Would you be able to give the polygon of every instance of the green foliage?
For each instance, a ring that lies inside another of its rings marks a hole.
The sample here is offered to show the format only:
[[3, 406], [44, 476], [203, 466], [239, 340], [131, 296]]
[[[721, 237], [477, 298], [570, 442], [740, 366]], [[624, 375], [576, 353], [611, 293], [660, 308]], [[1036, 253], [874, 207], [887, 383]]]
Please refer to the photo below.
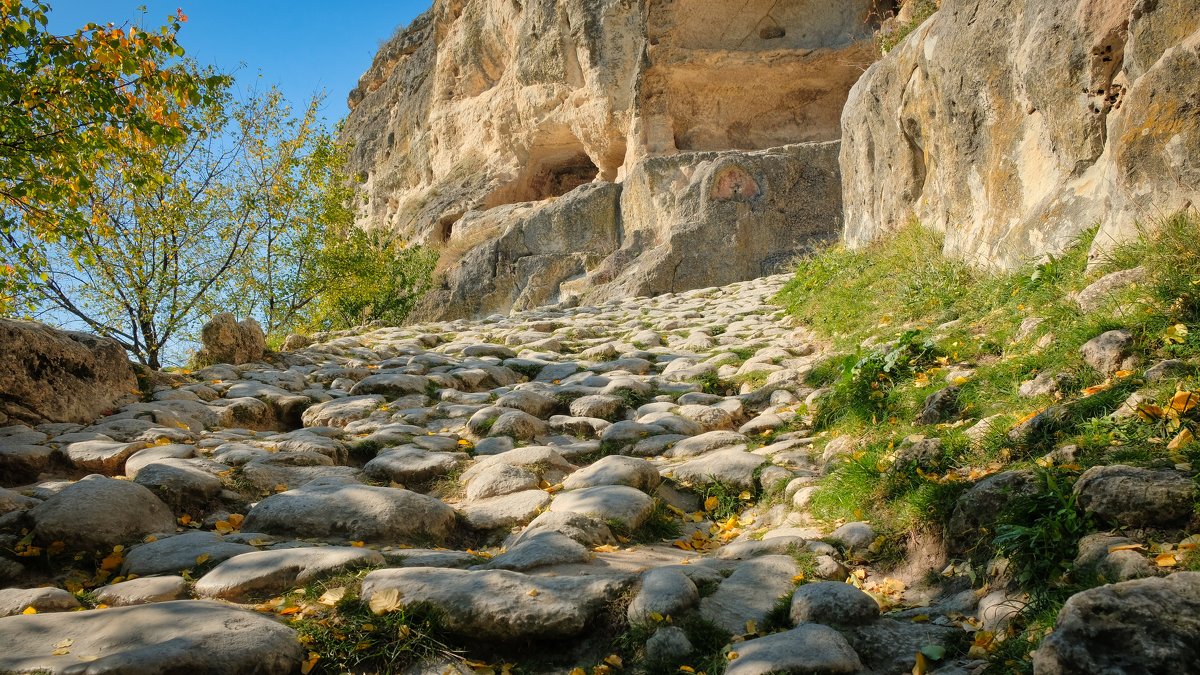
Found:
[[876, 42], [881, 54], [885, 55], [889, 52], [938, 10], [938, 0], [911, 0], [916, 3], [911, 19], [907, 22], [897, 25], [890, 33], [877, 35]]
[[1000, 517], [993, 543], [995, 551], [1009, 560], [1014, 580], [1032, 596], [1033, 604], [1042, 603], [1059, 595], [1076, 553], [1078, 541], [1091, 530], [1091, 521], [1078, 505], [1068, 475], [1040, 470], [1041, 489], [1035, 494], [1015, 499]]
[[726, 520], [731, 517], [735, 517], [748, 505], [756, 500], [756, 495], [754, 491], [744, 490], [734, 485], [717, 480], [706, 484], [696, 489], [702, 500], [708, 516], [715, 520]]
[[397, 325], [409, 314], [419, 298], [432, 285], [432, 273], [437, 261], [437, 253], [431, 249], [407, 246], [398, 238], [386, 232], [351, 229], [331, 235], [317, 259], [317, 272], [313, 280], [318, 286], [310, 326], [323, 330], [347, 328], [378, 321]]
[[[217, 88], [206, 90], [202, 104], [171, 110], [193, 130], [181, 144], [149, 146], [140, 156], [116, 156], [97, 176], [86, 201], [76, 211], [92, 225], [77, 241], [25, 239], [13, 253], [40, 278], [23, 297], [27, 303], [53, 318], [63, 317], [116, 340], [148, 366], [158, 368], [173, 341], [194, 335], [203, 319], [220, 310], [258, 317], [272, 331], [297, 322], [311, 298], [307, 293], [320, 231], [349, 220], [338, 160], [340, 153], [329, 132], [319, 127], [317, 98], [302, 115], [295, 116], [277, 89], [238, 100], [220, 79], [190, 65], [197, 79], [219, 81]], [[149, 174], [157, 178], [148, 184], [139, 178]]]
[[[397, 673], [424, 659], [447, 650], [440, 640], [440, 622], [436, 612], [416, 607], [407, 607], [376, 615], [359, 596], [362, 578], [370, 570], [363, 570], [353, 574], [336, 576], [305, 587], [303, 596], [309, 609], [291, 623], [306, 649], [319, 656], [312, 673], [374, 672], [379, 673]], [[329, 589], [345, 588], [345, 594], [331, 607], [318, 603], [319, 598]]]
[[137, 162], [157, 147], [179, 145], [194, 126], [179, 112], [186, 107], [201, 104], [225, 82], [221, 76], [198, 72], [177, 61], [184, 51], [175, 38], [186, 18], [181, 12], [156, 29], [87, 25], [69, 35], [54, 35], [47, 30], [48, 3], [38, 0], [5, 0], [0, 3], [0, 96], [5, 102], [0, 111], [0, 238], [6, 246], [6, 264], [0, 267], [0, 312], [12, 311], [16, 293], [25, 290], [38, 273], [26, 263], [37, 256], [36, 241], [63, 241], [75, 260], [88, 261], [86, 252], [73, 249], [71, 243], [106, 223], [89, 220], [85, 206], [92, 197], [99, 175], [122, 165], [139, 167], [125, 178], [144, 187], [161, 182], [161, 175]]
[[894, 402], [891, 392], [899, 384], [911, 378], [917, 371], [932, 366], [939, 353], [937, 346], [923, 338], [921, 330], [907, 330], [897, 340], [876, 348], [852, 363], [847, 362], [840, 378], [836, 383], [828, 402], [822, 405], [817, 420], [817, 428], [825, 428], [845, 417], [852, 416], [877, 421], [886, 417]]

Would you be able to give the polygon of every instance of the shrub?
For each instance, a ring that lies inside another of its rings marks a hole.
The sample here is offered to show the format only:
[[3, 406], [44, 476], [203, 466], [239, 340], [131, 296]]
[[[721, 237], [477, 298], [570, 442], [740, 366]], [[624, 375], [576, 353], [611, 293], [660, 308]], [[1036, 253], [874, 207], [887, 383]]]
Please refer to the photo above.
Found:
[[313, 278], [315, 299], [308, 323], [315, 329], [324, 330], [344, 329], [377, 321], [398, 325], [407, 317], [422, 294], [431, 287], [433, 269], [437, 261], [437, 253], [421, 246], [408, 246], [395, 235], [380, 230], [368, 231], [352, 228], [347, 233], [331, 235], [317, 257], [317, 271]]

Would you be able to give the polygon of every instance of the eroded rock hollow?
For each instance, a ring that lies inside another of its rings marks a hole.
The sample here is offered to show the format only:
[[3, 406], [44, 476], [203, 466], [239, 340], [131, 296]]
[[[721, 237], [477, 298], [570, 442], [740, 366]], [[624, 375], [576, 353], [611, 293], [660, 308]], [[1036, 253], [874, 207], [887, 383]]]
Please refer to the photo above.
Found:
[[451, 0], [435, 2], [433, 8], [385, 44], [351, 96], [345, 138], [354, 144], [352, 166], [362, 179], [359, 225], [389, 228], [414, 241], [443, 246], [439, 289], [423, 305], [428, 317], [472, 316], [535, 306], [574, 295], [588, 300], [666, 292], [729, 283], [781, 270], [781, 264], [814, 243], [839, 236], [842, 197], [837, 162], [840, 114], [850, 88], [878, 54], [872, 38], [884, 9], [871, 0], [831, 3], [814, 0], [642, 0], [571, 1]]

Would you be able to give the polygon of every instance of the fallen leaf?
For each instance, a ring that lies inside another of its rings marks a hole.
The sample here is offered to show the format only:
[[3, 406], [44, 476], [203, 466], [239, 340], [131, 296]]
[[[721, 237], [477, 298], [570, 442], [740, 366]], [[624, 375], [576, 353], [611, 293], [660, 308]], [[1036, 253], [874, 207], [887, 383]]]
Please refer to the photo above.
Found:
[[621, 658], [616, 654], [612, 654], [605, 658], [604, 661], [607, 664], [619, 668], [623, 666], [623, 662]]
[[300, 671], [302, 675], [308, 675], [313, 669], [321, 657], [317, 652], [310, 652], [307, 659], [302, 662]]
[[1189, 332], [1187, 326], [1183, 324], [1175, 324], [1167, 329], [1162, 336], [1163, 341], [1166, 345], [1183, 343]]
[[709, 496], [711, 497], [706, 498], [704, 504], [704, 511], [712, 511], [716, 509], [719, 504], [718, 498], [714, 496]]
[[337, 587], [325, 591], [318, 600], [318, 603], [329, 606], [334, 606], [344, 598], [347, 589], [344, 587]]
[[1169, 405], [1169, 413], [1174, 413], [1175, 416], [1185, 414], [1200, 404], [1200, 393], [1189, 391], [1178, 391], [1173, 395]]
[[1178, 450], [1192, 443], [1195, 439], [1192, 431], [1187, 428], [1183, 428], [1167, 446], [1166, 445], [1167, 450], [1173, 451]]
[[1129, 550], [1141, 550], [1145, 548], [1142, 544], [1128, 544], [1124, 545], [1117, 545], [1111, 546], [1107, 549], [1109, 553], [1120, 551]]
[[738, 652], [734, 651], [730, 651], [726, 657], [728, 661], [732, 661], [736, 660], [740, 656]]
[[920, 653], [930, 659], [935, 661], [943, 659], [946, 653], [946, 649], [942, 646], [938, 645], [927, 645], [920, 648]]
[[206, 562], [210, 559], [210, 555], [206, 553], [200, 555], [195, 558], [195, 565], [201, 565]]
[[1155, 557], [1154, 561], [1158, 567], [1173, 567], [1177, 565], [1178, 561], [1175, 555], [1170, 553], [1162, 553]]
[[594, 547], [593, 551], [600, 552], [615, 552], [619, 550], [619, 547], [609, 544], [605, 544]]
[[402, 607], [402, 594], [398, 589], [388, 588], [373, 593], [368, 603], [368, 605], [373, 614], [378, 615], [393, 611]]

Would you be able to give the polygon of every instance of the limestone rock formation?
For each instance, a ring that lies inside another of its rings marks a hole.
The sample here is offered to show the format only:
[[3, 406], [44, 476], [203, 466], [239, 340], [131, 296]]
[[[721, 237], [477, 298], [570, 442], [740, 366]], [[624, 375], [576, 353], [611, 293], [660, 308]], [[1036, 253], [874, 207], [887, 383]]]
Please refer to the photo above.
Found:
[[438, 0], [431, 10], [385, 44], [351, 96], [345, 136], [354, 146], [351, 166], [363, 179], [359, 225], [390, 228], [415, 241], [445, 245], [441, 263], [442, 287], [418, 314], [433, 318], [466, 317], [554, 303], [571, 294], [597, 298], [660, 293], [722, 284], [769, 274], [812, 242], [836, 236], [841, 203], [834, 144], [808, 144], [837, 140], [842, 106], [850, 87], [877, 54], [871, 36], [889, 2], [800, 0], [782, 3], [765, 0], [581, 1]]
[[1088, 228], [1101, 223], [1093, 244], [1093, 254], [1135, 234], [1137, 221], [1147, 222], [1200, 202], [1200, 90], [1200, 14], [1193, 0], [942, 0], [940, 10], [867, 71], [851, 91], [843, 114], [842, 164], [847, 242], [861, 246], [914, 217], [946, 233], [945, 252], [985, 265], [1011, 267], [1028, 258], [1060, 251]]
[[0, 362], [6, 365], [0, 369], [0, 425], [8, 419], [30, 423], [49, 422], [88, 422], [138, 397], [138, 386], [133, 369], [123, 349], [114, 341], [86, 333], [58, 330], [33, 322], [0, 319]]
[[231, 313], [222, 313], [215, 316], [201, 328], [200, 335], [203, 346], [196, 356], [196, 360], [199, 364], [208, 365], [220, 363], [240, 364], [262, 359], [265, 348], [265, 336], [261, 327], [255, 319], [248, 318], [239, 322]]

